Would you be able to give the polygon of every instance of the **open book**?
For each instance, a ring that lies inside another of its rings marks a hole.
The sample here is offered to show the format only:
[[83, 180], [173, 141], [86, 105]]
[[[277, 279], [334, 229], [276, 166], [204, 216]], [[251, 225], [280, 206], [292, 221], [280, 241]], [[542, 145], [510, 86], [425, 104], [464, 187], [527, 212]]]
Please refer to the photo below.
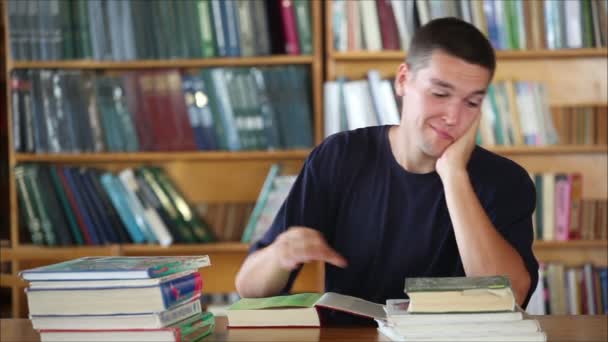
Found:
[[316, 308], [327, 308], [375, 319], [386, 319], [386, 314], [382, 305], [354, 297], [330, 292], [324, 294], [306, 293], [284, 296], [261, 298], [244, 298], [233, 304], [227, 311], [228, 327], [276, 327], [280, 326], [299, 327], [319, 327], [321, 323]]

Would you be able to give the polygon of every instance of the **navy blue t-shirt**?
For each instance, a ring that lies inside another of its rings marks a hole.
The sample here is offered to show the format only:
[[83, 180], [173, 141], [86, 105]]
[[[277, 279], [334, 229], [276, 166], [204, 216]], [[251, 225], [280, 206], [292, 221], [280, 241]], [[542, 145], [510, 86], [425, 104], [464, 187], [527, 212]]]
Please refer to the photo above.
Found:
[[[325, 290], [354, 296], [378, 303], [385, 303], [386, 299], [405, 298], [404, 281], [406, 277], [465, 276], [446, 202], [442, 181], [436, 172], [421, 174], [410, 173], [398, 164], [392, 153], [388, 137], [389, 126], [377, 126], [339, 133], [328, 138], [310, 153], [292, 189], [267, 233], [251, 247], [250, 253], [271, 244], [279, 234], [292, 226], [304, 226], [319, 230], [332, 248], [347, 259], [348, 267], [342, 269], [326, 263]], [[538, 264], [532, 252], [533, 233], [532, 214], [535, 208], [535, 188], [527, 172], [512, 161], [479, 147], [475, 147], [468, 165], [469, 177], [480, 202], [497, 230], [520, 254], [529, 272], [532, 285], [525, 301], [527, 303], [538, 279]], [[289, 290], [297, 274], [294, 270], [284, 291]]]

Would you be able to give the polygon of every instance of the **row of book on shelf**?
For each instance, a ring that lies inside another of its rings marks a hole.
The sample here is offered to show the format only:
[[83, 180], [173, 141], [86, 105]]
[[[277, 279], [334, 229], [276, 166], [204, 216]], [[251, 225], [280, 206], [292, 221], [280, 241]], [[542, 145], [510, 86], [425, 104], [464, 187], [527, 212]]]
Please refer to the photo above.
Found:
[[34, 329], [38, 331], [42, 342], [59, 341], [196, 341], [212, 333], [215, 325], [215, 319], [212, 313], [204, 310], [201, 301], [203, 282], [199, 269], [211, 265], [208, 255], [187, 257], [87, 257], [20, 272], [21, 277], [29, 283], [26, 292], [30, 320]]
[[536, 239], [548, 241], [555, 240], [561, 241], [572, 240], [608, 240], [608, 201], [604, 199], [587, 199], [583, 197], [583, 176], [578, 173], [559, 173], [549, 172], [530, 175], [536, 187], [536, 208], [533, 220]]
[[[477, 143], [486, 146], [510, 146], [517, 145], [538, 146], [558, 144], [605, 145], [608, 141], [608, 106], [558, 107], [553, 108], [549, 107], [547, 91], [542, 83], [525, 81], [497, 81], [489, 86], [487, 95], [482, 103], [482, 115]], [[337, 132], [370, 126], [396, 124], [400, 121], [400, 100], [394, 91], [391, 81], [381, 79], [378, 70], [369, 70], [365, 80], [348, 80], [342, 77], [335, 81], [329, 81], [324, 84], [324, 135], [328, 136]]]
[[36, 163], [19, 164], [15, 169], [21, 227], [25, 240], [38, 245], [99, 245], [117, 243], [156, 243], [165, 246], [175, 243], [203, 243], [215, 241], [240, 241], [244, 243], [253, 243], [260, 239], [270, 226], [296, 179], [295, 175], [281, 174], [279, 164], [272, 164], [255, 204], [236, 205], [232, 204], [191, 204], [184, 196], [176, 185], [160, 167], [143, 166], [135, 169], [130, 168], [114, 173], [92, 168]]
[[494, 47], [499, 50], [524, 50], [603, 47], [607, 45], [608, 33], [608, 6], [604, 0], [571, 1], [535, 0], [421, 0], [412, 1], [391, 0], [333, 0], [332, 5], [333, 37], [334, 48], [338, 51], [369, 50], [407, 50], [414, 32], [422, 25], [433, 19], [445, 17], [457, 17], [474, 25], [488, 37]]
[[596, 267], [591, 264], [586, 264], [582, 266], [572, 267], [557, 263], [540, 264], [539, 271], [539, 279], [536, 289], [531, 298], [527, 308], [528, 314], [541, 315], [551, 314], [558, 315], [591, 315], [608, 314], [608, 267]]
[[118, 75], [102, 74], [77, 70], [15, 70], [11, 76], [13, 148], [19, 152], [51, 153], [216, 150], [255, 150], [304, 148], [312, 146], [312, 133], [311, 84], [308, 70], [302, 66], [283, 66], [279, 67], [260, 67], [208, 68], [187, 73], [172, 69], [166, 70], [124, 72]]
[[181, 1], [159, 0], [150, 2], [143, 0], [8, 0], [8, 8], [10, 44], [13, 60], [44, 60], [81, 59], [114, 60], [231, 57], [277, 54], [313, 54], [311, 13], [311, 2], [307, 0], [265, 0], [255, 1], [203, 0]]
[[20, 164], [14, 169], [18, 195], [20, 221], [24, 231], [29, 232], [32, 243], [40, 245], [99, 245], [115, 243], [158, 243], [164, 246], [174, 243], [201, 243], [214, 241], [215, 238], [207, 223], [196, 213], [164, 171], [155, 167], [142, 167], [135, 169], [125, 169], [116, 174], [95, 169], [41, 164]]

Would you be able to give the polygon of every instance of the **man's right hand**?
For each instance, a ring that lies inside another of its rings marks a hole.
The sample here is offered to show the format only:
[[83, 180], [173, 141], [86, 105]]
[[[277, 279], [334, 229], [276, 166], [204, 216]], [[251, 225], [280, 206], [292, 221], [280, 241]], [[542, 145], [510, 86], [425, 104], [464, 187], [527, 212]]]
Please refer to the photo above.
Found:
[[347, 260], [329, 246], [319, 231], [305, 227], [291, 227], [286, 231], [279, 235], [276, 240], [270, 247], [271, 247], [280, 267], [287, 271], [291, 271], [303, 263], [314, 261], [323, 261], [342, 268], [347, 267]]

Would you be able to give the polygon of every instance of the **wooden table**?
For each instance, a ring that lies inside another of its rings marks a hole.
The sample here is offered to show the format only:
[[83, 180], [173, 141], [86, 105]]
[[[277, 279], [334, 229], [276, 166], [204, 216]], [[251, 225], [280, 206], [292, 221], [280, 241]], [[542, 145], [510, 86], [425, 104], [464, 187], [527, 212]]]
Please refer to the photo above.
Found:
[[[390, 341], [371, 327], [325, 327], [320, 329], [312, 328], [284, 329], [226, 329], [226, 317], [217, 317], [215, 333], [207, 337], [202, 341], [350, 341]], [[536, 316], [547, 336], [549, 341], [608, 341], [608, 316]], [[0, 341], [4, 342], [13, 341], [39, 341], [39, 334], [33, 330], [30, 321], [26, 319], [0, 319]]]

